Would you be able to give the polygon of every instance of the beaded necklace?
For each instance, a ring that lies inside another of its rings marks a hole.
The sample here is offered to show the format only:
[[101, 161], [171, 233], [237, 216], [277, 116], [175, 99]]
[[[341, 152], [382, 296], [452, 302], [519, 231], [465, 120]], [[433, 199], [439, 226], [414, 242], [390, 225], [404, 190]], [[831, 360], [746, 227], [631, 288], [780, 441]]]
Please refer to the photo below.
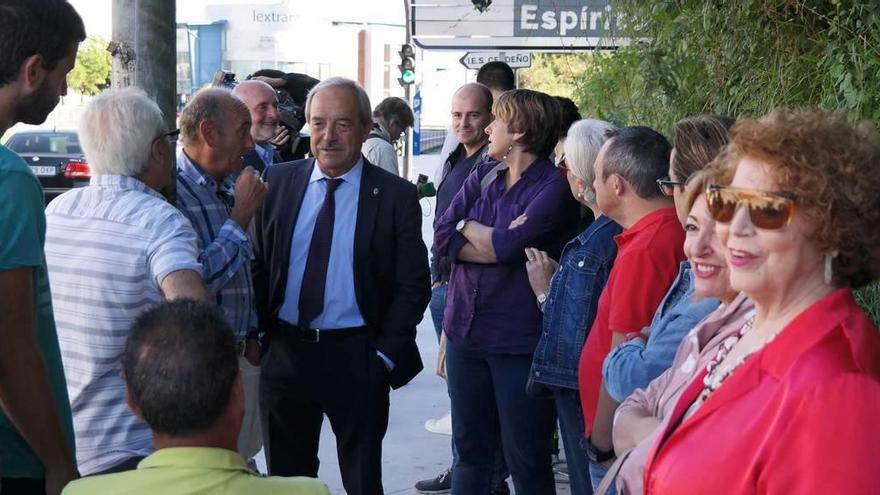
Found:
[[755, 318], [753, 313], [745, 322], [741, 329], [736, 334], [729, 337], [722, 342], [715, 356], [709, 362], [706, 367], [707, 372], [703, 380], [704, 387], [691, 409], [693, 410], [704, 402], [714, 391], [718, 389], [729, 376], [751, 356], [768, 344], [777, 336], [779, 332], [775, 332], [761, 345], [757, 346], [745, 353], [740, 357], [728, 368], [721, 373], [717, 373], [719, 366], [737, 343], [749, 332], [753, 329]]

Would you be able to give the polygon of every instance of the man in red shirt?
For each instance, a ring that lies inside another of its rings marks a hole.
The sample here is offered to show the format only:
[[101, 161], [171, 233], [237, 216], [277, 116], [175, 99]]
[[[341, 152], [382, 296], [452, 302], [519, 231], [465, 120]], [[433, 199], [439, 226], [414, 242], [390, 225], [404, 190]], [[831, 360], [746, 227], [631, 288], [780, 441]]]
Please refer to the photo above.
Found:
[[609, 351], [625, 339], [626, 335], [648, 326], [658, 305], [677, 274], [680, 262], [684, 259], [683, 249], [684, 233], [677, 217], [671, 198], [663, 195], [655, 182], [667, 175], [671, 145], [662, 135], [646, 127], [628, 127], [612, 132], [595, 161], [597, 203], [602, 212], [623, 227], [624, 231], [615, 238], [618, 248], [618, 254], [607, 284], [599, 300], [597, 315], [584, 347], [579, 365], [580, 394], [584, 413], [591, 477], [595, 489], [614, 455], [611, 436], [613, 414], [618, 404], [605, 391], [602, 381], [602, 363]]

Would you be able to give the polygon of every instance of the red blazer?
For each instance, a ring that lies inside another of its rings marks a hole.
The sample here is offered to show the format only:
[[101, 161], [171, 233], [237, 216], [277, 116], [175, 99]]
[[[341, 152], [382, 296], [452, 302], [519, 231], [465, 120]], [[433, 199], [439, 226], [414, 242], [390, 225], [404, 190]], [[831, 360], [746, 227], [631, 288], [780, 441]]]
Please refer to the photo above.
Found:
[[797, 317], [771, 342], [750, 358], [723, 383], [690, 418], [681, 423], [681, 418], [702, 389], [704, 370], [682, 395], [667, 427], [654, 446], [645, 467], [645, 492], [665, 495], [686, 494], [803, 494], [836, 493], [857, 494], [880, 493], [880, 479], [876, 470], [880, 457], [880, 336], [878, 330], [857, 305], [850, 290], [840, 289], [824, 298]]

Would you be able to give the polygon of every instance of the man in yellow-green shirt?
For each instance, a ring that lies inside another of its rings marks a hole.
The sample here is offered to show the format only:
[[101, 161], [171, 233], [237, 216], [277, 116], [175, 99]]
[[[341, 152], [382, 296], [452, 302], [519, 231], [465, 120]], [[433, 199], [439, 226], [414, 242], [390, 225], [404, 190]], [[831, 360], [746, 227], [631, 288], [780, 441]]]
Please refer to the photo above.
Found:
[[126, 398], [134, 413], [150, 425], [156, 452], [140, 462], [137, 470], [83, 478], [68, 484], [63, 495], [184, 495], [207, 494], [216, 495], [258, 494], [329, 495], [328, 488], [317, 479], [301, 477], [262, 477], [248, 467], [235, 450], [244, 414], [244, 398], [233, 331], [218, 306], [190, 300], [178, 300], [161, 304], [143, 313], [134, 323], [122, 358], [127, 390]]

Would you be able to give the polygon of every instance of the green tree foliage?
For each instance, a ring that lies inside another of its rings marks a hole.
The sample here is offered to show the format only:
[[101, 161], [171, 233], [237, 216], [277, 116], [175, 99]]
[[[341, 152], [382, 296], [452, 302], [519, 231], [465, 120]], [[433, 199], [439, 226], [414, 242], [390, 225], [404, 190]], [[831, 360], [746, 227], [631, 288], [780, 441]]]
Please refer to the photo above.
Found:
[[620, 123], [640, 123], [668, 131], [676, 120], [687, 115], [710, 112], [735, 116], [764, 114], [777, 107], [814, 106], [844, 110], [853, 116], [880, 121], [880, 86], [875, 82], [880, 70], [880, 3], [857, 0], [667, 0], [663, 1], [615, 0], [615, 8], [622, 17], [622, 35], [646, 40], [620, 49], [610, 57], [596, 57], [588, 66], [581, 85], [574, 91], [577, 101], [596, 112], [597, 116]]
[[92, 36], [80, 45], [74, 69], [68, 74], [68, 84], [71, 89], [83, 95], [93, 95], [109, 86], [109, 80], [111, 72], [111, 55], [106, 49], [108, 41], [98, 36]]
[[583, 75], [586, 71], [592, 58], [592, 53], [556, 54], [535, 53], [532, 59], [532, 67], [519, 70], [518, 74], [520, 87], [543, 92], [551, 95], [572, 98], [575, 90], [582, 82]]

